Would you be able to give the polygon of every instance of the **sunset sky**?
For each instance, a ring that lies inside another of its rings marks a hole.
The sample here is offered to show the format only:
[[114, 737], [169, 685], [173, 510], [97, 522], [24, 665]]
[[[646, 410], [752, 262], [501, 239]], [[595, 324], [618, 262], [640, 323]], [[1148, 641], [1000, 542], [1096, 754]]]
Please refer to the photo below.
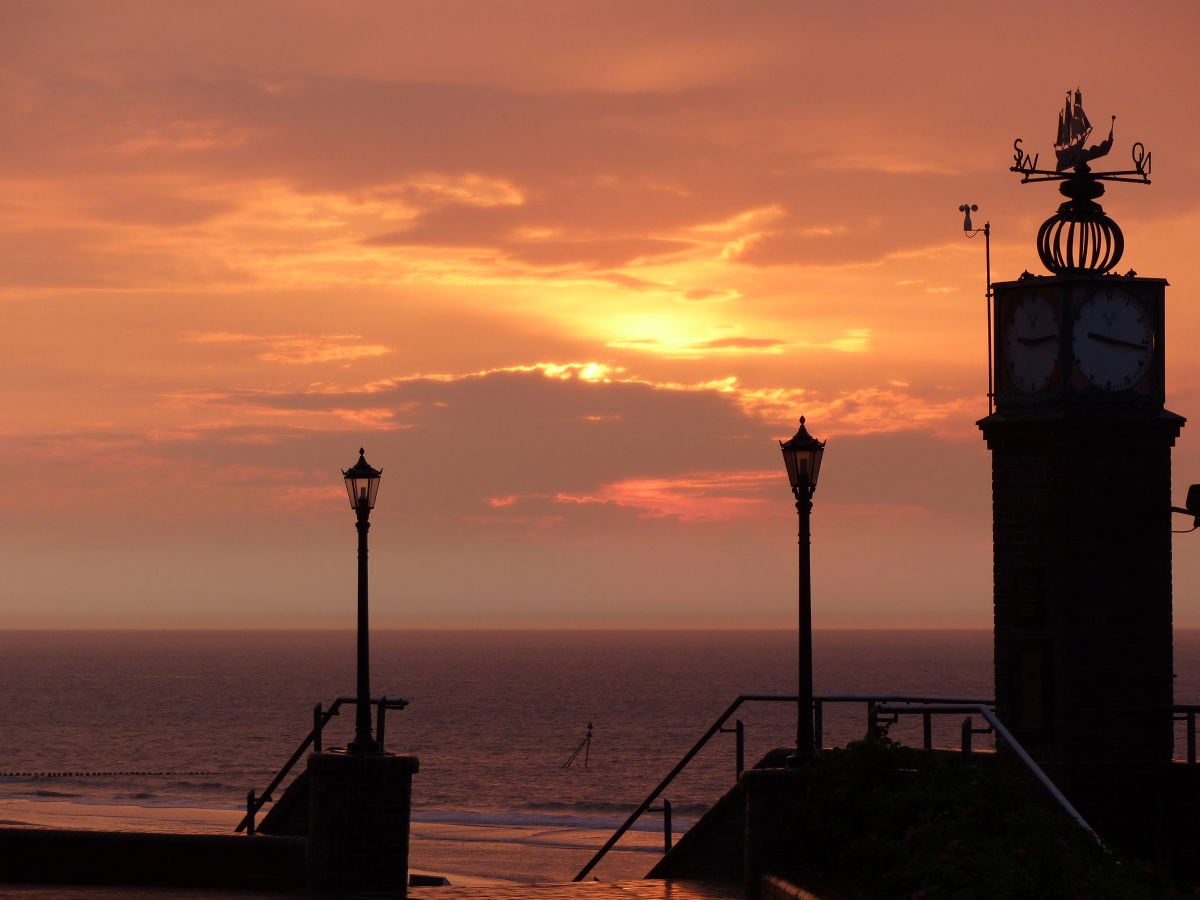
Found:
[[[4, 627], [354, 627], [355, 529], [340, 477], [360, 448], [384, 474], [371, 532], [371, 611], [376, 627], [796, 627], [796, 515], [777, 446], [802, 416], [828, 447], [813, 514], [814, 622], [818, 628], [991, 626], [990, 468], [976, 421], [987, 413], [984, 241], [964, 238], [959, 204], [978, 203], [977, 224], [991, 221], [994, 280], [1040, 271], [1033, 235], [1062, 197], [1011, 173], [1013, 139], [1049, 158], [1064, 92], [1079, 85], [1093, 123], [1118, 117], [1109, 168], [1126, 168], [1134, 140], [1153, 153], [1152, 186], [1112, 185], [1101, 202], [1126, 233], [1125, 269], [1168, 279], [1168, 408], [1190, 419], [1174, 452], [1175, 502], [1200, 475], [1200, 66], [1200, 3], [1033, 4], [499, 0], [410, 2], [0, 2], [0, 624]], [[1200, 626], [1200, 531], [1175, 538], [1175, 621]]]

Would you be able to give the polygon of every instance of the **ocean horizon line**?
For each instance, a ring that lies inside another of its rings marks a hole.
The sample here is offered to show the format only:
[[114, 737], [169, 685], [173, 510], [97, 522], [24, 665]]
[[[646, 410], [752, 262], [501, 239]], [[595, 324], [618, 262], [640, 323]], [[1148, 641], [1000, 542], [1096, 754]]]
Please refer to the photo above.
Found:
[[[798, 631], [795, 626], [701, 626], [679, 625], [647, 626], [567, 626], [551, 625], [539, 626], [524, 625], [520, 626], [371, 626], [371, 634], [422, 633], [651, 633], [785, 633]], [[106, 625], [58, 627], [20, 625], [0, 627], [0, 634], [13, 633], [248, 633], [357, 633], [353, 626], [280, 626], [152, 626]], [[814, 633], [879, 632], [980, 632], [993, 630], [991, 625], [897, 625], [878, 624], [855, 626], [813, 626]], [[1176, 626], [1175, 631], [1199, 631], [1198, 626]]]

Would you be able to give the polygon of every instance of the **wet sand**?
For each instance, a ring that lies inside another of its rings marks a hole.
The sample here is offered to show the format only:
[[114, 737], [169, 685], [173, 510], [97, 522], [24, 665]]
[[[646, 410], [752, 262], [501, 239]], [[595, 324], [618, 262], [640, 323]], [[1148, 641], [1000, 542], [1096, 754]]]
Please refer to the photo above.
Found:
[[[559, 828], [450, 824], [417, 821], [412, 822], [410, 838], [410, 872], [445, 876], [455, 885], [508, 885], [570, 881], [612, 833]], [[112, 831], [231, 834], [242, 816], [239, 811], [225, 809], [146, 807], [115, 805], [89, 805], [58, 801], [0, 800], [0, 825]], [[642, 878], [661, 854], [661, 836], [640, 832], [628, 834], [592, 874], [605, 881]]]

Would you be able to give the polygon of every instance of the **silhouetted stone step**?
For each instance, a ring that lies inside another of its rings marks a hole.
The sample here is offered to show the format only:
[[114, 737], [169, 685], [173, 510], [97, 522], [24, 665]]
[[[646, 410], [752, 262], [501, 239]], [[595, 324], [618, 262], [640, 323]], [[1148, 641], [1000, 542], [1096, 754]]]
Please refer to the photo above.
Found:
[[276, 801], [258, 824], [257, 831], [263, 834], [297, 836], [307, 836], [309, 817], [309, 797], [310, 791], [307, 771], [301, 771], [288, 786], [280, 798]]

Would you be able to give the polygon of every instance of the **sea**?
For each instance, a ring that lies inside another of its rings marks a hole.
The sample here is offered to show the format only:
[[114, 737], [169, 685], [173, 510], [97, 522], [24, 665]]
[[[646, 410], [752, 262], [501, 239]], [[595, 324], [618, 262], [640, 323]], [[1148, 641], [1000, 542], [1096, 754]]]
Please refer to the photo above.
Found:
[[[371, 634], [371, 694], [408, 700], [408, 707], [386, 716], [386, 750], [419, 757], [419, 772], [414, 776], [410, 868], [461, 883], [569, 881], [740, 695], [795, 695], [798, 653], [795, 631], [676, 631], [381, 631]], [[284, 631], [0, 631], [0, 823], [140, 830], [232, 831], [244, 811], [248, 790], [261, 792], [311, 729], [314, 705], [354, 694], [356, 653], [354, 632]], [[817, 695], [992, 698], [990, 630], [818, 630], [813, 651], [814, 690]], [[795, 702], [761, 700], [744, 703], [667, 790], [674, 840], [733, 784], [736, 776], [734, 720], [741, 720], [747, 766], [772, 748], [795, 745]], [[665, 837], [660, 801], [589, 875], [605, 879], [642, 877], [661, 854]], [[1176, 703], [1200, 703], [1200, 630], [1176, 632]], [[866, 704], [851, 699], [824, 706], [822, 740], [827, 747], [856, 740], [866, 732]], [[344, 746], [353, 736], [353, 708], [348, 706], [326, 729], [325, 747]], [[935, 744], [957, 747], [961, 715], [937, 725]], [[918, 721], [899, 722], [892, 733], [903, 740], [921, 741]]]

